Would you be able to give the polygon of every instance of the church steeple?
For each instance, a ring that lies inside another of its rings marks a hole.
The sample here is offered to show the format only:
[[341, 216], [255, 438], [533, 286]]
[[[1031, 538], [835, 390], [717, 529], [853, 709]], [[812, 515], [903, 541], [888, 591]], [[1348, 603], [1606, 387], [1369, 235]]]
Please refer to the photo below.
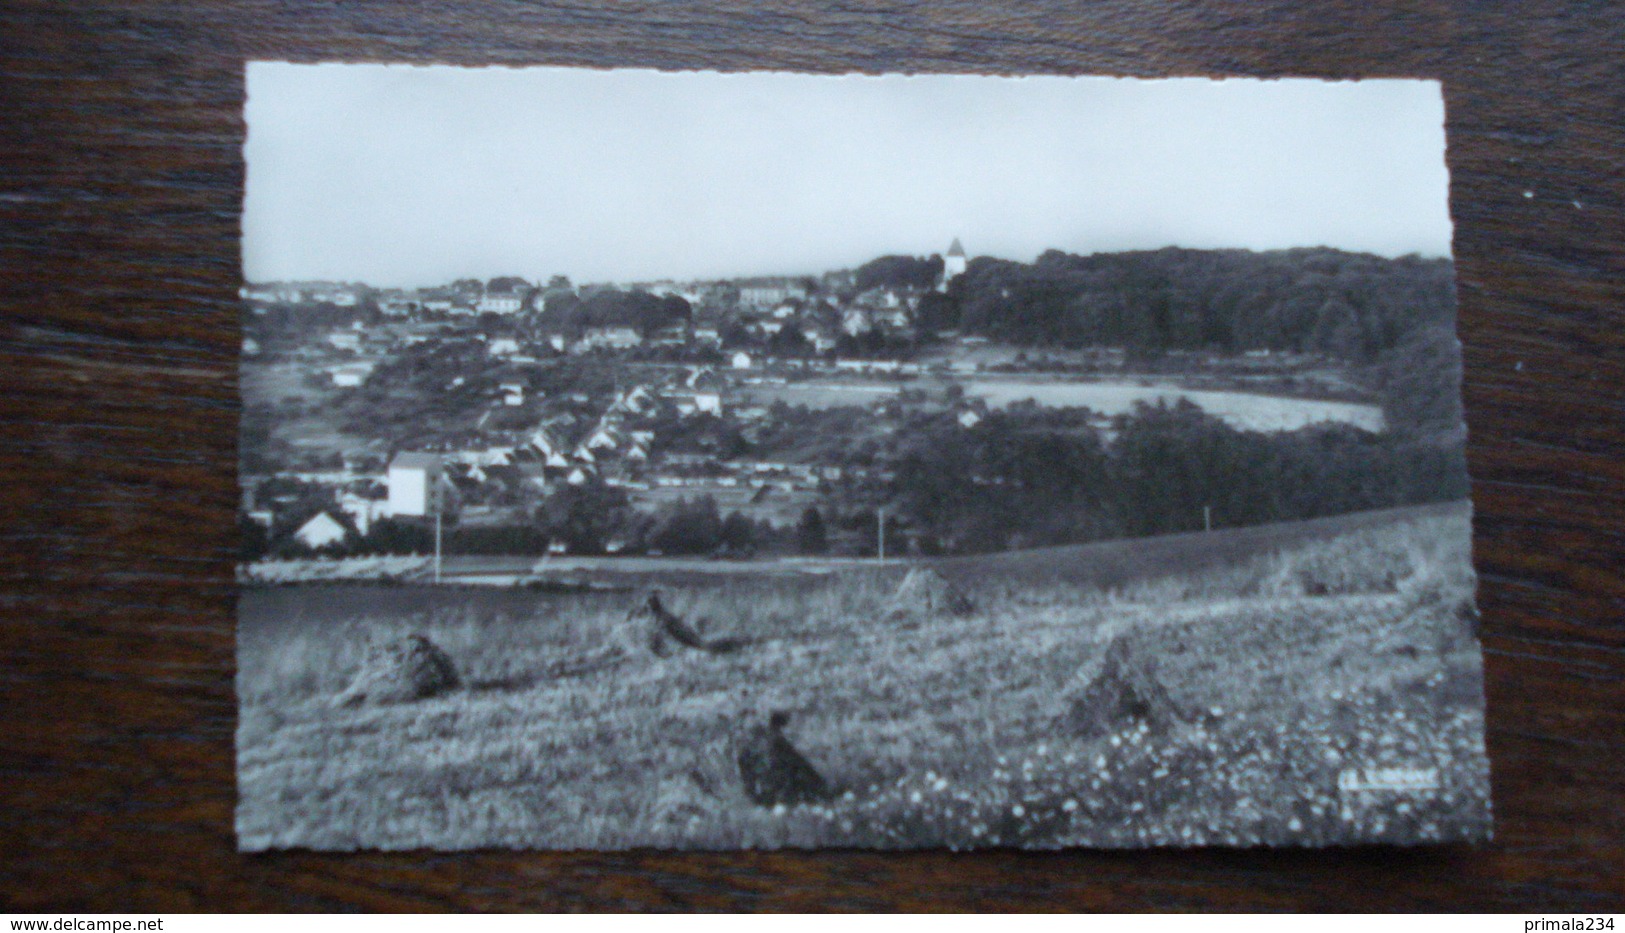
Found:
[[945, 290], [949, 282], [966, 271], [968, 261], [963, 247], [959, 239], [955, 236], [944, 258], [944, 270], [940, 288]]

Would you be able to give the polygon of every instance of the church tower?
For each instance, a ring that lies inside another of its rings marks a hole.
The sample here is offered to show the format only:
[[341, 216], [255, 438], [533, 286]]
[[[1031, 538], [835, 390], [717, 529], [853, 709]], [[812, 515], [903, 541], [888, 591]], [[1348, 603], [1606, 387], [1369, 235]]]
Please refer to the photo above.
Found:
[[960, 240], [956, 237], [952, 242], [944, 258], [944, 269], [940, 289], [946, 290], [949, 282], [966, 271], [967, 259], [965, 252]]

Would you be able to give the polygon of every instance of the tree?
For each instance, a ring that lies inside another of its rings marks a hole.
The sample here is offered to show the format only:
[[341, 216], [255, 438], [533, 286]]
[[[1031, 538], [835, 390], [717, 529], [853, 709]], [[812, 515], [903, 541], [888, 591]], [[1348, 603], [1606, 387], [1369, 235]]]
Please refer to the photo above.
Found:
[[706, 554], [715, 551], [722, 543], [722, 523], [714, 497], [703, 496], [693, 500], [681, 498], [658, 515], [650, 537], [650, 545], [668, 554]]
[[723, 522], [720, 529], [721, 544], [730, 554], [747, 555], [755, 551], [757, 546], [755, 524], [738, 511], [732, 511]]
[[805, 357], [813, 351], [813, 346], [806, 338], [802, 330], [796, 326], [785, 326], [770, 337], [766, 346], [768, 353], [780, 357]]
[[808, 507], [802, 514], [797, 527], [797, 542], [800, 553], [814, 555], [826, 553], [828, 547], [826, 529], [822, 514], [817, 507]]
[[749, 330], [736, 319], [731, 319], [720, 329], [719, 336], [722, 346], [727, 349], [753, 346], [755, 342]]
[[555, 538], [562, 538], [573, 553], [601, 553], [606, 542], [628, 522], [630, 507], [625, 491], [600, 483], [591, 483], [578, 486], [564, 486], [547, 498], [539, 510], [538, 523], [546, 533]]
[[903, 255], [890, 255], [880, 257], [861, 266], [855, 272], [855, 285], [859, 292], [879, 287], [926, 289], [932, 287], [941, 276], [944, 269], [944, 259], [939, 255], [920, 258]]
[[964, 332], [1029, 346], [1115, 346], [1149, 361], [1171, 350], [1206, 350], [1223, 353], [1263, 349], [1322, 354], [1366, 364], [1425, 328], [1450, 327], [1454, 317], [1453, 271], [1449, 260], [1393, 259], [1323, 248], [1264, 251], [1171, 249], [1081, 256], [1051, 250], [1029, 265], [981, 256], [950, 284], [946, 294], [922, 296], [916, 315], [926, 329], [960, 328]]
[[1391, 429], [1409, 435], [1425, 434], [1447, 436], [1460, 433], [1463, 422], [1461, 399], [1461, 362], [1459, 345], [1449, 328], [1433, 327], [1421, 331], [1385, 355], [1376, 369], [1385, 420]]
[[500, 276], [490, 280], [486, 285], [486, 292], [508, 292], [521, 291], [529, 288], [529, 282], [522, 278], [513, 276]]
[[239, 529], [239, 559], [245, 562], [255, 561], [263, 557], [268, 551], [270, 542], [268, 530], [259, 523], [246, 517], [240, 517], [238, 525]]

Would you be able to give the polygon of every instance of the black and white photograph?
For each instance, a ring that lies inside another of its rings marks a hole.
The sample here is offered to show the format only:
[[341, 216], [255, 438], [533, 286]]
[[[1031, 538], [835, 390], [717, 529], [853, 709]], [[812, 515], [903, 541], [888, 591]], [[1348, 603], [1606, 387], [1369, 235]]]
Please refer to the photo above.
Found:
[[253, 62], [247, 71], [242, 307], [236, 832], [242, 850], [1135, 848], [1473, 843], [1492, 836], [1443, 100], [1439, 82], [683, 72]]

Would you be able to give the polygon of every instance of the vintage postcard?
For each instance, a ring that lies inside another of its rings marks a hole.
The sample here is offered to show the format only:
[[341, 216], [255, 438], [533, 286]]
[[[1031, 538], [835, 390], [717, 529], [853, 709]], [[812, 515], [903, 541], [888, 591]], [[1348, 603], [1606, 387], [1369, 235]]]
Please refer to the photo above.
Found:
[[242, 849], [1248, 846], [1482, 841], [1491, 830], [1441, 91], [1436, 82], [856, 76], [254, 63], [248, 69], [243, 305], [237, 833]]

